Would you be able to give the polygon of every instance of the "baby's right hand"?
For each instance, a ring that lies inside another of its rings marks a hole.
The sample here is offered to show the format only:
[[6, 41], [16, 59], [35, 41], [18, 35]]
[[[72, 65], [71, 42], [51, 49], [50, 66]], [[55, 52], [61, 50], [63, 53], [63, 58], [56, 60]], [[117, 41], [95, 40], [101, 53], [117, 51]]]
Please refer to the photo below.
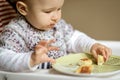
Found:
[[55, 42], [55, 40], [41, 40], [35, 47], [35, 52], [32, 54], [30, 63], [31, 67], [32, 67], [41, 63], [46, 62], [55, 62], [55, 60], [51, 58], [48, 57], [47, 53], [52, 50], [58, 50], [60, 49], [54, 46], [50, 46], [50, 44]]

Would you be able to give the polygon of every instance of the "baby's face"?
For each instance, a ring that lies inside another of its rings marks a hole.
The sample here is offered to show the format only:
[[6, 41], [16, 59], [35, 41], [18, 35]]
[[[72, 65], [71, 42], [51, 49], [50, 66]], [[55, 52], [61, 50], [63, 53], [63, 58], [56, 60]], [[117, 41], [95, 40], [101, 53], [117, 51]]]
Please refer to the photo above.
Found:
[[26, 18], [35, 28], [43, 30], [48, 30], [53, 28], [56, 23], [60, 20], [61, 16], [61, 9], [63, 5], [64, 1], [65, 0], [27, 0], [30, 1], [26, 3], [27, 5], [27, 14], [25, 16]]

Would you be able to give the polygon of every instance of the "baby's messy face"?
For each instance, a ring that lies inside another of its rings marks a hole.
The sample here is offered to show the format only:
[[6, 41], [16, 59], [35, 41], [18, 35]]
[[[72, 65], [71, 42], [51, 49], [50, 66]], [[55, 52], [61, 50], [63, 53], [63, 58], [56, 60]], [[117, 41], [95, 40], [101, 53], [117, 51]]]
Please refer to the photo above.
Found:
[[60, 20], [61, 16], [61, 9], [63, 5], [64, 1], [65, 0], [28, 0], [31, 2], [27, 2], [27, 9], [28, 7], [27, 15], [25, 16], [26, 18], [35, 28], [43, 30], [48, 30], [53, 28], [56, 23]]

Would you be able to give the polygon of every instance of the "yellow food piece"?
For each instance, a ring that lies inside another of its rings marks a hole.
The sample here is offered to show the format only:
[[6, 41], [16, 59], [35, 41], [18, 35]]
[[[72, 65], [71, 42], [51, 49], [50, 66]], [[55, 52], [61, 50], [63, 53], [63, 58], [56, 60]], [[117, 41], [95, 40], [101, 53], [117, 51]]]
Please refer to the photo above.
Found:
[[82, 58], [84, 59], [80, 59], [78, 63], [78, 65], [81, 65], [79, 66], [84, 65], [92, 65], [92, 60], [87, 58]]
[[102, 55], [98, 55], [97, 65], [98, 64], [99, 65], [103, 65], [104, 61], [104, 57]]

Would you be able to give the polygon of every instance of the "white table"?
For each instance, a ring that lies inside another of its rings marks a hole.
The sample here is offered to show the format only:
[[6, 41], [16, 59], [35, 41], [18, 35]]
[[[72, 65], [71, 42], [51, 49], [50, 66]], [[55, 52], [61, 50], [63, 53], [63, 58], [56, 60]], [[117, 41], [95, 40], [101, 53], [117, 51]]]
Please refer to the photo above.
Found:
[[[63, 74], [58, 72], [53, 69], [48, 69], [46, 70], [38, 70], [34, 72], [22, 73], [16, 73], [8, 72], [0, 71], [0, 80], [120, 80], [120, 74], [116, 74], [111, 76], [101, 77], [88, 77], [78, 76], [74, 76]], [[120, 57], [120, 41], [100, 41], [100, 43], [102, 43], [110, 47], [110, 49], [111, 47], [114, 55], [119, 55]]]

